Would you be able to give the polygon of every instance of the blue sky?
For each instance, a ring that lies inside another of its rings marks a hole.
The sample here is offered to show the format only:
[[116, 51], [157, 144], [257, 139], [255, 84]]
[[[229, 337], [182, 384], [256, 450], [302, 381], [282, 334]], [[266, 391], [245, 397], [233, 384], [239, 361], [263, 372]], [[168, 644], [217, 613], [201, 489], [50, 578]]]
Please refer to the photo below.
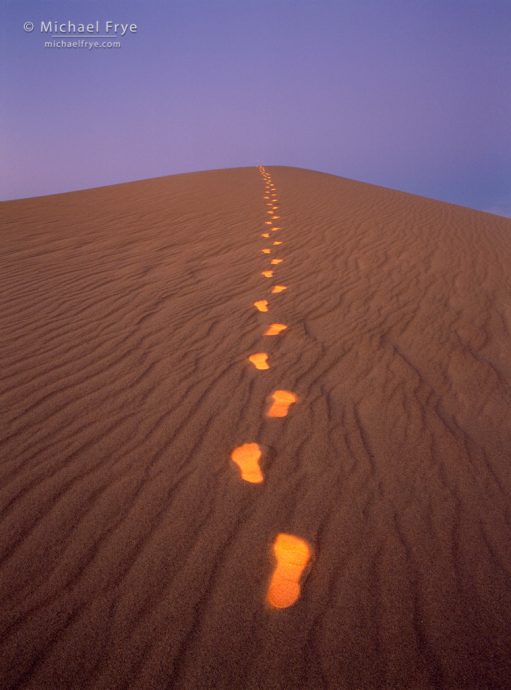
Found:
[[[2, 198], [23, 197], [204, 169], [264, 164], [296, 165], [332, 173], [511, 216], [511, 49], [511, 3], [507, 0], [148, 0], [46, 0], [10, 1], [2, 3], [2, 143], [4, 166]], [[113, 20], [138, 24], [137, 33], [123, 38], [120, 49], [46, 49], [39, 28], [41, 19], [78, 22]], [[36, 29], [29, 34], [22, 29], [25, 21], [33, 21]]]

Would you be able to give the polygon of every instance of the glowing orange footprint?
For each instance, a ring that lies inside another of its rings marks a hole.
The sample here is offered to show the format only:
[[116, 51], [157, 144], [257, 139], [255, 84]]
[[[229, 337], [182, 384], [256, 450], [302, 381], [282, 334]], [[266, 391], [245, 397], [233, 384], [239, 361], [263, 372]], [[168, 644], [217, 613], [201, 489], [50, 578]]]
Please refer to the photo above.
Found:
[[277, 231], [279, 231], [283, 228], [276, 226], [272, 228], [273, 233], [274, 232]]
[[264, 479], [259, 463], [262, 456], [262, 451], [260, 447], [257, 443], [246, 443], [234, 449], [231, 453], [231, 459], [238, 467], [240, 471], [242, 479], [250, 483], [262, 483]]
[[259, 300], [255, 302], [254, 301], [254, 305], [257, 310], [261, 312], [268, 312], [269, 309], [268, 304], [268, 300]]
[[267, 329], [264, 333], [263, 335], [266, 336], [276, 336], [287, 329], [288, 327], [287, 325], [279, 323], [272, 323]]
[[269, 248], [265, 248], [260, 251], [264, 254], [269, 254], [271, 253], [271, 249]]
[[248, 357], [248, 361], [253, 364], [256, 369], [261, 370], [267, 370], [271, 367], [268, 362], [268, 353], [254, 353]]
[[262, 232], [261, 237], [265, 238], [269, 238], [270, 237], [270, 233], [263, 233]]
[[272, 221], [271, 220], [267, 220], [266, 222], [265, 220], [265, 224], [270, 225], [272, 225]]
[[272, 278], [273, 276], [273, 271], [271, 270], [266, 270], [261, 273], [261, 275], [267, 278]]
[[283, 262], [283, 259], [272, 259], [271, 262], [272, 265], [277, 265]]
[[277, 417], [279, 418], [288, 416], [289, 407], [293, 404], [297, 402], [298, 398], [296, 394], [290, 391], [284, 390], [277, 390], [272, 393], [272, 402], [267, 413], [267, 417]]
[[279, 533], [274, 540], [272, 549], [275, 561], [275, 567], [269, 585], [266, 598], [268, 604], [274, 608], [282, 609], [294, 605], [299, 598], [301, 591], [301, 581], [305, 570], [311, 561], [312, 551], [308, 543], [303, 539], [291, 534]]
[[283, 242], [281, 241], [274, 241], [273, 244], [274, 246], [278, 246], [283, 244]]
[[287, 290], [287, 286], [281, 285], [276, 285], [272, 287], [271, 292], [274, 294], [280, 293], [286, 290]]

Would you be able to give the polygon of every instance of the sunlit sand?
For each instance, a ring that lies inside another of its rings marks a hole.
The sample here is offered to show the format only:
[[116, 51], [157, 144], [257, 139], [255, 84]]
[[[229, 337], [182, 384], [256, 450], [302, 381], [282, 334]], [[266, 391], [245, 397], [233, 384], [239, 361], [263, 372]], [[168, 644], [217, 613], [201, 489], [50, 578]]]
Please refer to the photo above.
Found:
[[267, 413], [267, 417], [277, 418], [286, 417], [288, 414], [290, 406], [297, 402], [298, 396], [294, 393], [287, 390], [277, 390], [272, 393], [271, 397], [272, 401]]
[[262, 272], [261, 275], [266, 278], [272, 278], [274, 272], [271, 270], [266, 270]]
[[255, 307], [258, 311], [263, 312], [268, 312], [269, 308], [269, 305], [268, 300], [262, 299], [264, 300], [259, 300], [253, 303]]
[[283, 261], [283, 259], [272, 259], [270, 263], [273, 265], [277, 265], [282, 263]]
[[260, 462], [262, 455], [262, 451], [258, 443], [245, 443], [233, 450], [231, 454], [231, 459], [239, 468], [242, 479], [247, 482], [256, 484], [264, 482], [264, 477], [260, 466]]
[[279, 609], [287, 608], [295, 604], [301, 596], [301, 581], [305, 570], [311, 561], [312, 551], [308, 543], [303, 539], [291, 534], [279, 533], [273, 543], [272, 549], [275, 565], [268, 588], [266, 600], [271, 607]]
[[271, 367], [268, 362], [268, 353], [254, 353], [247, 358], [253, 364], [256, 369], [261, 370], [267, 370]]
[[280, 293], [286, 290], [287, 290], [287, 286], [281, 285], [276, 285], [272, 287], [271, 292], [275, 294]]
[[288, 328], [288, 326], [284, 324], [278, 323], [272, 323], [267, 329], [264, 333], [263, 335], [266, 336], [276, 336], [278, 335]]

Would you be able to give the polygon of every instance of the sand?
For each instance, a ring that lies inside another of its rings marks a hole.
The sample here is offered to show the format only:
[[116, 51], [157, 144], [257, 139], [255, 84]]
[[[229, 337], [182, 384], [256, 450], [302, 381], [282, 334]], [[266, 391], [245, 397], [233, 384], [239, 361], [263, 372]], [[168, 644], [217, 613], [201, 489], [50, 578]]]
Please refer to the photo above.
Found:
[[[262, 175], [255, 167], [183, 175], [8, 203], [2, 206], [0, 345], [0, 457], [0, 686], [4, 688], [156, 689], [509, 688], [511, 683], [511, 220], [311, 171], [281, 167], [268, 167], [276, 196], [265, 194]], [[230, 453], [253, 442], [263, 481], [245, 481]], [[275, 565], [280, 533], [305, 544], [302, 561]], [[297, 396], [283, 416], [268, 416], [275, 390]], [[298, 588], [294, 604], [274, 592], [289, 568]], [[248, 357], [266, 353], [268, 368], [259, 370]], [[266, 299], [267, 312], [253, 307]], [[283, 245], [272, 245], [274, 231]]]

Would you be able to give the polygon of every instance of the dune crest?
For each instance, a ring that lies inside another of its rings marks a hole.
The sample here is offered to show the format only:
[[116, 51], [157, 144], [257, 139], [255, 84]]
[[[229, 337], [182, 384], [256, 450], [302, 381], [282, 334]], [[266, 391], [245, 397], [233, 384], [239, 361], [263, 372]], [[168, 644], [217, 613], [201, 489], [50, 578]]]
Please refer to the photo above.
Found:
[[[255, 168], [188, 174], [1, 204], [0, 376], [0, 481], [0, 688], [88, 688], [95, 690], [216, 687], [249, 690], [279, 688], [508, 688], [511, 675], [510, 525], [511, 371], [511, 220], [308, 170], [272, 166], [263, 180]], [[272, 549], [281, 533], [304, 540], [311, 551], [290, 552]], [[260, 253], [275, 229], [284, 240], [271, 262]], [[267, 353], [270, 371], [255, 371], [248, 355]], [[286, 389], [301, 400], [272, 401], [271, 394]], [[289, 286], [286, 295], [268, 299], [273, 282]], [[260, 280], [265, 267], [273, 271], [271, 284]], [[266, 416], [275, 404], [285, 416]], [[272, 200], [271, 221], [262, 194]]]

